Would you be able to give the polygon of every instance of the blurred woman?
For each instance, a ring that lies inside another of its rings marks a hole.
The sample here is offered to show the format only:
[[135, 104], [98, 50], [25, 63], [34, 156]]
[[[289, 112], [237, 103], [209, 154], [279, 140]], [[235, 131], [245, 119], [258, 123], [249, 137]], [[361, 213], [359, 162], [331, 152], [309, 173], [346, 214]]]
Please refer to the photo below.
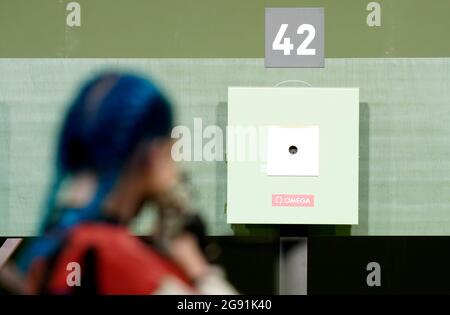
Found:
[[[21, 267], [26, 273], [26, 293], [65, 294], [91, 293], [96, 294], [149, 294], [166, 293], [229, 294], [236, 292], [225, 280], [219, 269], [210, 265], [204, 257], [192, 227], [201, 226], [199, 219], [191, 215], [182, 199], [178, 198], [176, 192], [179, 185], [179, 177], [171, 155], [172, 142], [170, 136], [173, 123], [172, 108], [165, 96], [149, 81], [134, 75], [122, 74], [104, 74], [87, 83], [82, 89], [70, 107], [64, 122], [58, 145], [55, 169], [55, 176], [46, 207], [47, 212], [41, 230], [42, 236], [27, 249], [21, 260]], [[130, 234], [126, 226], [142, 209], [147, 202], [153, 202], [159, 209], [160, 223], [153, 246]], [[71, 282], [72, 273], [77, 263], [80, 268], [81, 279]]]

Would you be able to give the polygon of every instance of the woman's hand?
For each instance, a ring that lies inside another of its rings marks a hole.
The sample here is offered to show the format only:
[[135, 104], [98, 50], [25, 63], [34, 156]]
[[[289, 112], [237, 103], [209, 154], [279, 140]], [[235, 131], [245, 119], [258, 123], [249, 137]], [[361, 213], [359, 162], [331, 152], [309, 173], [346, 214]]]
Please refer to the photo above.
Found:
[[200, 278], [207, 274], [210, 268], [210, 266], [206, 259], [202, 253], [196, 240], [191, 234], [186, 232], [175, 238], [171, 243], [168, 250], [170, 256], [186, 274], [191, 280], [195, 280]]

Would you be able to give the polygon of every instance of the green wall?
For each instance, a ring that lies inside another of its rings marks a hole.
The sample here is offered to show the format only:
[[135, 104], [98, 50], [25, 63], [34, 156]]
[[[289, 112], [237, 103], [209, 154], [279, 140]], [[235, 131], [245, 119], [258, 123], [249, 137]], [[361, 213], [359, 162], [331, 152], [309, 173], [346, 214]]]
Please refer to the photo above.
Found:
[[95, 58], [99, 57], [128, 58], [264, 58], [264, 8], [269, 7], [323, 7], [325, 14], [325, 56], [329, 58], [356, 57], [450, 57], [450, 41], [448, 41], [450, 0], [376, 0], [381, 6], [381, 27], [367, 27], [366, 18], [369, 13], [366, 9], [371, 0], [76, 0], [81, 6], [81, 27], [66, 27], [66, 5], [73, 0], [0, 0], [0, 58], [31, 58], [35, 57], [56, 58]]
[[[205, 124], [215, 124], [223, 127], [226, 123], [227, 86], [272, 86], [281, 81], [291, 79], [305, 80], [315, 86], [345, 87], [350, 86], [360, 87], [361, 114], [360, 121], [360, 224], [351, 228], [352, 235], [450, 235], [450, 58], [392, 58], [378, 59], [327, 59], [325, 69], [264, 69], [263, 59], [0, 59], [0, 235], [33, 235], [50, 172], [50, 167], [55, 133], [67, 102], [81, 82], [97, 71], [114, 68], [133, 70], [152, 76], [167, 90], [176, 104], [179, 124], [191, 126], [193, 117], [202, 117]], [[207, 222], [211, 235], [229, 235], [234, 232], [226, 223], [225, 207], [226, 185], [226, 168], [224, 162], [190, 162], [182, 165], [190, 172], [196, 192], [196, 200]], [[137, 221], [137, 231], [142, 231], [152, 216], [146, 216]]]

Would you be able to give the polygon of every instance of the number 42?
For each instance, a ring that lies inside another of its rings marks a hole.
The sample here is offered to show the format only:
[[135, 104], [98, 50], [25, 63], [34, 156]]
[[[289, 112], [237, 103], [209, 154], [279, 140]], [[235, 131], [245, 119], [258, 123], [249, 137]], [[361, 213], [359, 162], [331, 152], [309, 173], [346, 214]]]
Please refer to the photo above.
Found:
[[[316, 55], [316, 49], [308, 47], [315, 37], [315, 29], [313, 25], [309, 24], [301, 24], [297, 30], [297, 34], [303, 34], [306, 32], [308, 33], [306, 37], [303, 41], [298, 47], [296, 53], [298, 55]], [[282, 50], [284, 55], [291, 55], [291, 51], [294, 50], [294, 46], [291, 42], [289, 37], [284, 37], [286, 31], [288, 27], [288, 24], [282, 24], [272, 44], [272, 50]]]

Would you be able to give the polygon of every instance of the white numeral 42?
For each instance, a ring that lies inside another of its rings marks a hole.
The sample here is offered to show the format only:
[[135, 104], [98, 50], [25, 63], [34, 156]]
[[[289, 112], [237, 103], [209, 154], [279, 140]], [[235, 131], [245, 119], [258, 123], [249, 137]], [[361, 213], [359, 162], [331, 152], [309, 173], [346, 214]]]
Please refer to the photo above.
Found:
[[[307, 31], [307, 36], [303, 41], [298, 47], [296, 53], [298, 55], [316, 55], [316, 49], [308, 47], [315, 37], [315, 29], [313, 25], [309, 24], [301, 24], [297, 30], [297, 34], [303, 34]], [[284, 37], [286, 31], [288, 27], [288, 24], [282, 24], [272, 44], [272, 50], [282, 50], [284, 55], [291, 55], [291, 51], [294, 50], [294, 46], [291, 42], [289, 37]]]

